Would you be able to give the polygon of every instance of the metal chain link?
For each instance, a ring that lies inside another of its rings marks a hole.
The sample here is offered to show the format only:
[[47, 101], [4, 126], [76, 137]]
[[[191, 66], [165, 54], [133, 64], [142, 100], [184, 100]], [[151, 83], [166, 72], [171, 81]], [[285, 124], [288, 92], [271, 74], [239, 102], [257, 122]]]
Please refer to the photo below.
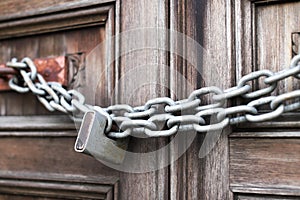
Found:
[[[137, 107], [132, 107], [129, 105], [113, 105], [106, 108], [85, 104], [85, 99], [83, 95], [75, 90], [67, 90], [58, 83], [54, 82], [46, 82], [44, 78], [38, 73], [34, 64], [30, 58], [25, 58], [19, 63], [15, 58], [6, 65], [21, 72], [10, 80], [9, 84], [12, 89], [20, 93], [24, 93], [31, 92], [36, 95], [38, 99], [49, 111], [53, 111], [57, 110], [70, 115], [75, 120], [80, 121], [83, 113], [90, 110], [98, 112], [107, 118], [106, 135], [112, 138], [123, 138], [133, 135], [139, 137], [155, 137], [170, 136], [175, 134], [179, 131], [184, 131], [193, 130], [199, 132], [206, 132], [214, 130], [220, 130], [229, 125], [233, 125], [246, 122], [260, 122], [273, 119], [287, 112], [291, 112], [300, 109], [300, 90], [297, 90], [276, 96], [265, 96], [271, 94], [277, 87], [279, 81], [290, 77], [294, 77], [300, 80], [300, 55], [296, 55], [292, 60], [290, 69], [286, 69], [276, 73], [266, 70], [255, 71], [242, 77], [238, 82], [237, 86], [224, 90], [214, 86], [201, 88], [192, 92], [186, 100], [175, 101], [167, 97], [162, 97], [149, 100], [145, 105]], [[236, 98], [251, 100], [247, 105], [239, 105], [230, 107], [226, 107], [226, 102]], [[267, 87], [255, 89], [247, 83], [260, 79]], [[201, 96], [212, 94], [212, 103], [205, 105], [201, 103]], [[268, 105], [270, 109], [266, 112], [262, 113], [260, 109], [261, 105]]]

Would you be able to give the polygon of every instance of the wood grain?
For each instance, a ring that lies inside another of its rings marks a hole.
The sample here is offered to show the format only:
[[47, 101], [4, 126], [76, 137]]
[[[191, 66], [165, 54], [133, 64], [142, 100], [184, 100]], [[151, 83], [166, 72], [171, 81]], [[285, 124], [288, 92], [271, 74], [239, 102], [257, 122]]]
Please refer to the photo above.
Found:
[[[171, 78], [171, 88], [173, 93], [173, 98], [186, 98], [189, 94], [190, 90], [207, 86], [215, 85], [224, 88], [230, 87], [234, 82], [234, 64], [235, 62], [233, 53], [234, 45], [232, 42], [233, 38], [232, 21], [232, 6], [231, 1], [222, 2], [216, 1], [171, 1], [171, 29], [182, 32], [193, 39], [197, 43], [204, 48], [203, 54], [197, 55], [198, 52], [184, 40], [171, 41], [171, 48], [180, 49], [189, 59], [186, 60], [177, 55], [171, 55]], [[229, 129], [222, 132], [215, 145], [204, 157], [199, 158], [199, 151], [204, 142], [209, 142], [204, 139], [212, 133], [198, 135], [186, 153], [176, 162], [171, 167], [171, 199], [231, 199], [232, 195], [229, 189], [228, 172], [229, 174], [228, 157], [227, 135], [230, 131]], [[175, 146], [172, 150], [171, 154], [181, 148]], [[208, 103], [210, 99], [203, 97], [203, 103]], [[186, 79], [180, 79], [180, 75]], [[191, 86], [190, 88], [185, 86]]]
[[[178, 33], [186, 34], [185, 30], [188, 28], [186, 23], [189, 19], [192, 24], [195, 18], [187, 19], [186, 12], [186, 1], [172, 0], [170, 2], [170, 30], [172, 31], [170, 35], [170, 48], [172, 53], [170, 53], [170, 94], [173, 99], [181, 99], [186, 98], [193, 89], [197, 87], [197, 66], [195, 63], [191, 63], [191, 67], [187, 69], [187, 54], [190, 53], [187, 48], [186, 39], [184, 34], [182, 38]], [[186, 152], [175, 162], [171, 164], [170, 169], [170, 199], [187, 199], [190, 192], [188, 185], [187, 162], [187, 158], [188, 156]], [[186, 140], [181, 140], [179, 145], [171, 145], [170, 156], [175, 158], [180, 149], [180, 148], [184, 148], [187, 144], [186, 139], [182, 138]], [[201, 189], [200, 187], [193, 188], [197, 191]], [[198, 173], [198, 171], [193, 171], [194, 174]], [[189, 77], [189, 72], [191, 74]]]
[[[290, 31], [296, 31], [299, 23], [299, 2], [281, 1], [215, 0], [188, 1], [182, 0], [124, 0], [120, 1], [102, 0], [25, 1], [18, 0], [18, 5], [12, 0], [0, 1], [0, 8], [4, 8], [0, 18], [4, 33], [8, 37], [23, 36], [18, 38], [0, 40], [0, 62], [4, 62], [14, 56], [46, 57], [50, 55], [63, 55], [67, 53], [82, 52], [80, 72], [76, 78], [76, 88], [86, 96], [88, 103], [103, 106], [118, 103], [127, 103], [134, 106], [143, 104], [149, 99], [161, 96], [169, 96], [175, 99], [186, 98], [192, 89], [214, 85], [224, 88], [234, 86], [243, 74], [267, 67], [279, 71], [290, 59]], [[73, 148], [76, 132], [68, 121], [55, 115], [51, 117], [18, 118], [14, 117], [0, 118], [0, 138], [0, 171], [27, 171], [37, 173], [85, 174], [97, 176], [101, 184], [105, 184], [107, 174], [121, 181], [111, 187], [101, 186], [103, 194], [95, 195], [100, 198], [115, 199], [275, 199], [280, 197], [264, 194], [291, 195], [299, 195], [299, 175], [296, 168], [299, 164], [298, 122], [290, 123], [295, 117], [260, 124], [244, 126], [247, 132], [236, 132], [228, 139], [231, 129], [223, 130], [212, 149], [204, 157], [198, 158], [200, 147], [206, 143], [209, 134], [198, 134], [187, 152], [169, 167], [152, 172], [138, 174], [118, 172], [107, 167], [87, 156], [74, 153]], [[11, 93], [0, 93], [0, 114], [4, 116], [11, 115], [51, 115], [36, 100], [33, 95], [19, 95]], [[167, 144], [173, 138], [147, 139], [132, 138], [128, 151], [139, 152], [150, 152]], [[142, 31], [145, 27], [169, 29], [181, 32], [197, 42], [206, 49], [200, 57], [186, 38], [176, 38], [165, 30], [156, 31], [154, 35], [146, 31]], [[184, 140], [181, 144], [172, 146], [171, 152], [154, 157], [160, 162], [166, 161], [188, 142]], [[140, 34], [130, 39], [109, 38], [119, 33], [128, 33], [134, 30], [141, 30]], [[129, 44], [137, 47], [147, 43], [163, 49], [138, 49], [128, 52]], [[8, 193], [25, 192], [19, 182], [10, 182], [18, 189], [4, 188]], [[299, 86], [288, 81], [280, 85], [280, 92]], [[28, 23], [27, 32], [33, 36], [26, 36], [23, 27], [17, 27], [21, 23]], [[3, 194], [0, 198], [7, 199], [15, 197]], [[273, 127], [280, 128], [277, 133], [271, 131]], [[136, 164], [140, 166], [146, 165], [137, 160]], [[203, 103], [210, 102], [208, 98], [203, 98]], [[275, 18], [278, 23], [270, 24]], [[36, 194], [36, 190], [26, 190]], [[22, 174], [17, 174], [23, 181]], [[230, 189], [236, 194], [234, 198]], [[15, 28], [10, 30], [9, 24]], [[171, 53], [168, 50], [182, 54]], [[288, 199], [294, 198], [279, 196]]]
[[[154, 49], [160, 47], [168, 48], [167, 31], [165, 30], [160, 31], [160, 28], [168, 28], [168, 0], [155, 0], [151, 1], [145, 0], [123, 0], [120, 5], [121, 13], [121, 32], [128, 33], [129, 39], [122, 38], [120, 46], [120, 66], [118, 70], [119, 76], [116, 81], [117, 91], [117, 99], [119, 103], [127, 103], [134, 106], [143, 104], [148, 100], [155, 97], [164, 96], [169, 96], [168, 88], [169, 76], [166, 66], [168, 66], [168, 53], [161, 49]], [[153, 172], [134, 174], [122, 173], [120, 179], [120, 199], [169, 199], [168, 168], [164, 168]], [[163, 138], [159, 139], [150, 139], [144, 140], [136, 138], [132, 138], [129, 145], [129, 150], [135, 152], [146, 152], [153, 151], [161, 146], [167, 145], [168, 139]], [[168, 155], [155, 155], [154, 159], [159, 162], [165, 162]], [[149, 42], [154, 48], [142, 49], [143, 45]], [[138, 166], [146, 165], [137, 158], [136, 162]], [[133, 32], [135, 35], [130, 34], [134, 29], [141, 32]], [[150, 28], [151, 32], [147, 32], [145, 28]], [[126, 51], [133, 46], [133, 51]], [[152, 35], [155, 28], [157, 33]]]
[[[228, 137], [233, 138], [271, 138], [277, 139], [275, 138], [287, 138], [291, 139], [296, 138], [297, 140], [300, 136], [300, 132], [298, 130], [298, 129], [291, 130], [281, 129], [274, 131], [274, 129], [272, 130], [268, 129], [263, 131], [262, 129], [255, 131], [250, 129], [249, 131], [249, 132], [234, 132]], [[250, 130], [252, 131], [251, 133]]]
[[[230, 188], [235, 194], [235, 199], [297, 199], [299, 195], [299, 176], [297, 168], [299, 164], [299, 130], [299, 125], [297, 121], [298, 113], [285, 115], [274, 120], [260, 123], [247, 123], [236, 127], [235, 132], [230, 135]], [[236, 71], [236, 79], [237, 81], [244, 75], [250, 72], [263, 69], [268, 69], [275, 72], [289, 68], [289, 64], [292, 57], [292, 33], [299, 31], [299, 13], [294, 10], [300, 5], [298, 1], [284, 1], [276, 0], [274, 1], [235, 1], [235, 21]], [[279, 94], [299, 88], [299, 82], [292, 78], [280, 82], [273, 95]], [[254, 83], [253, 87], [258, 88], [267, 87], [260, 81]], [[281, 196], [271, 196], [276, 194]]]
[[[104, 166], [91, 157], [89, 156], [77, 153], [73, 149], [77, 133], [73, 123], [61, 116], [45, 117], [1, 117], [0, 124], [0, 138], [1, 148], [0, 170], [17, 171], [49, 172], [53, 173], [82, 174], [88, 174], [92, 175], [99, 174], [105, 174], [116, 175], [116, 172]], [[35, 123], [40, 124], [40, 126], [34, 126]]]
[[[21, 58], [27, 56], [32, 58], [39, 57], [46, 57], [54, 55], [64, 55], [70, 53], [81, 52], [85, 52], [86, 59], [82, 59], [88, 67], [82, 66], [79, 78], [81, 83], [76, 85], [78, 90], [84, 93], [87, 97], [87, 102], [91, 104], [96, 104], [107, 105], [110, 100], [108, 92], [112, 89], [107, 89], [107, 84], [114, 88], [114, 71], [110, 70], [106, 74], [107, 69], [105, 66], [106, 63], [111, 63], [111, 68], [114, 68], [114, 62], [111, 61], [110, 57], [114, 57], [114, 48], [111, 48], [112, 44], [101, 43], [106, 38], [111, 37], [114, 33], [115, 18], [112, 5], [102, 4], [99, 2], [76, 2], [76, 5], [71, 4], [66, 7], [62, 6], [56, 7], [54, 12], [51, 7], [43, 11], [50, 15], [31, 18], [28, 12], [27, 18], [15, 20], [11, 16], [10, 21], [1, 22], [7, 31], [14, 29], [14, 33], [3, 32], [3, 37], [15, 37], [19, 35], [34, 34], [38, 34], [33, 37], [24, 37], [17, 39], [0, 41], [3, 51], [3, 56], [5, 51], [10, 53], [2, 59], [4, 63], [13, 56]], [[1, 108], [3, 115], [34, 114], [44, 114], [48, 113], [32, 95], [28, 96], [26, 102], [24, 98], [15, 98], [21, 95], [10, 93], [8, 94], [3, 94], [3, 103], [9, 105]], [[17, 24], [25, 22], [29, 24], [24, 30]], [[91, 13], [96, 16], [100, 16], [104, 20], [100, 20], [92, 17]], [[97, 4], [97, 7], [90, 8], [89, 6]], [[85, 29], [86, 25], [95, 27]], [[71, 31], [62, 31], [66, 29], [76, 29]], [[61, 32], [49, 34], [55, 30]], [[56, 25], [51, 31], [51, 24]], [[43, 32], [48, 32], [48, 34], [38, 35]], [[96, 87], [101, 94], [97, 95]], [[86, 82], [92, 80], [90, 85]], [[82, 25], [82, 29], [78, 29]], [[22, 33], [26, 30], [26, 34]], [[27, 104], [29, 106], [21, 106]], [[88, 16], [88, 21], [85, 20]], [[94, 49], [98, 46], [97, 50]], [[105, 84], [99, 84], [100, 82]]]
[[291, 195], [299, 195], [300, 181], [299, 165], [300, 161], [299, 155], [300, 151], [300, 140], [292, 138], [232, 138], [230, 141], [230, 177], [231, 185], [242, 185], [245, 187], [250, 186], [260, 188], [262, 193], [264, 188], [274, 188], [273, 194], [276, 194], [276, 189], [286, 189], [286, 195], [290, 194]]
[[59, 116], [4, 116], [6, 117], [2, 116], [0, 118], [0, 131], [20, 131], [24, 130], [31, 131], [35, 131], [52, 130], [50, 129], [57, 130], [73, 130], [75, 129], [74, 122], [67, 116], [61, 115], [57, 115]]
[[[300, 7], [300, 3], [298, 2], [291, 3], [268, 5], [257, 6], [256, 11], [256, 24], [257, 36], [255, 39], [257, 42], [257, 54], [256, 69], [269, 69], [273, 71], [278, 71], [284, 69], [289, 68], [291, 57], [292, 59], [292, 33], [300, 30], [299, 26], [300, 19], [300, 15], [297, 11]], [[282, 82], [278, 85], [279, 89], [278, 93], [281, 93], [293, 90], [299, 88], [298, 80], [293, 79], [289, 79]], [[269, 22], [275, 19], [276, 21], [273, 26], [269, 26]]]
[[[0, 186], [1, 184], [0, 193], [5, 194], [8, 198], [10, 194], [14, 199], [25, 195], [34, 199], [41, 197], [49, 199], [51, 198], [60, 199], [64, 198], [69, 199], [114, 199], [113, 193], [115, 185], [117, 184], [117, 179], [112, 177], [90, 176], [84, 176], [64, 174], [60, 174], [23, 172], [1, 171], [0, 174]], [[1, 200], [7, 198], [1, 198], [5, 195], [0, 195]]]
[[14, 0], [4, 0], [0, 2], [0, 8], [2, 8], [1, 16], [0, 21], [13, 20], [29, 17], [41, 15], [47, 15], [58, 12], [71, 10], [71, 9], [92, 7], [116, 1], [114, 0], [61, 0], [45, 1], [31, 0], [33, 1], [21, 0], [16, 1]]
[[[115, 172], [109, 168], [104, 166], [100, 163], [91, 157], [83, 154], [75, 153], [74, 149], [75, 137], [64, 137], [56, 136], [56, 137], [44, 135], [42, 138], [41, 135], [39, 137], [35, 136], [17, 137], [1, 137], [1, 160], [0, 162], [1, 170], [22, 171], [29, 171], [57, 173], [84, 174], [94, 175], [98, 174], [116, 176], [118, 172]], [[45, 131], [46, 134], [49, 131]]]
[[237, 195], [236, 198], [238, 200], [296, 200], [299, 198], [297, 197], [289, 197], [277, 196], [269, 195], [271, 196], [259, 195], [248, 195], [244, 194], [246, 195], [240, 194], [242, 195]]
[[[300, 5], [298, 1], [237, 1], [236, 13], [238, 14], [236, 19], [237, 35], [237, 55], [239, 59], [237, 67], [237, 77], [238, 79], [243, 75], [255, 70], [267, 69], [276, 72], [289, 68], [292, 55], [292, 33], [300, 31], [298, 26], [300, 18], [299, 12], [296, 11]], [[278, 89], [273, 92], [273, 95], [280, 94], [300, 87], [295, 78], [290, 78], [282, 81], [278, 84]], [[266, 87], [261, 80], [255, 87], [261, 88]], [[274, 22], [270, 26], [270, 21]]]
[[107, 14], [111, 8], [111, 6], [103, 6], [105, 7], [96, 8], [81, 10], [69, 10], [68, 12], [64, 13], [55, 14], [44, 16], [14, 21], [11, 21], [0, 23], [1, 32], [0, 35], [0, 39], [12, 38], [30, 35], [45, 33], [55, 32], [64, 30], [68, 30], [76, 28], [81, 28], [95, 26], [104, 25], [107, 18], [108, 14]]
[[[1, 104], [1, 115], [6, 117], [0, 118], [1, 156], [0, 167], [4, 174], [10, 171], [17, 176], [15, 180], [5, 181], [1, 187], [0, 198], [19, 198], [13, 194], [25, 194], [32, 198], [36, 197], [80, 199], [92, 198], [97, 199], [116, 199], [118, 195], [118, 184], [114, 183], [111, 187], [106, 182], [108, 175], [117, 181], [120, 173], [103, 165], [91, 157], [86, 155], [75, 153], [73, 147], [77, 133], [72, 122], [64, 117], [55, 115], [45, 110], [33, 94], [23, 95], [12, 92], [1, 93], [0, 100]], [[1, 62], [6, 62], [14, 56], [20, 58], [27, 56], [32, 58], [65, 55], [70, 53], [83, 52], [85, 56], [79, 59], [79, 72], [75, 78], [76, 86], [87, 98], [87, 103], [105, 102], [107, 95], [98, 100], [96, 87], [103, 95], [107, 90], [104, 85], [98, 85], [101, 73], [106, 70], [105, 63], [110, 62], [107, 58], [114, 55], [114, 49], [109, 45], [101, 44], [106, 38], [114, 34], [115, 18], [112, 4], [104, 4], [109, 1], [75, 1], [67, 3], [51, 1], [48, 5], [44, 0], [44, 8], [41, 3], [32, 1], [22, 6], [41, 6], [37, 9], [1, 14], [1, 20], [2, 30], [7, 30], [0, 41], [1, 51]], [[60, 173], [64, 181], [68, 180], [67, 174], [75, 175], [90, 175], [97, 176], [100, 186], [81, 183], [75, 180], [56, 185], [47, 181], [37, 180], [26, 182], [21, 177], [23, 171], [41, 174], [47, 176], [48, 173]], [[18, 9], [13, 1], [2, 1], [0, 4], [8, 9]], [[113, 73], [105, 73], [102, 77], [106, 81], [114, 81]], [[25, 30], [18, 25], [27, 23]], [[67, 186], [65, 190], [60, 190], [61, 185]], [[94, 52], [93, 57], [88, 55]], [[96, 46], [100, 46], [96, 52]], [[67, 188], [75, 188], [76, 191]], [[41, 114], [46, 116], [35, 116]], [[110, 82], [105, 85], [112, 85]], [[12, 37], [12, 39], [2, 39]], [[41, 184], [45, 188], [40, 188]]]

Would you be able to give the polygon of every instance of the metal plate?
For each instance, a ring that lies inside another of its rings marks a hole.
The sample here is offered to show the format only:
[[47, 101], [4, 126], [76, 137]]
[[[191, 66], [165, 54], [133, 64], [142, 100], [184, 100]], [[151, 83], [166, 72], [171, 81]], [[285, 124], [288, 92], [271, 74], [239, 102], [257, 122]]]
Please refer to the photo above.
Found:
[[[51, 82], [57, 82], [65, 86], [67, 86], [68, 82], [68, 60], [66, 56], [57, 56], [59, 57], [44, 58], [38, 59], [34, 59], [34, 64], [36, 65], [38, 73], [39, 73], [44, 77], [46, 81]], [[8, 81], [12, 76], [14, 76], [10, 74], [14, 72], [4, 64], [0, 64], [0, 72], [4, 72], [0, 74], [0, 91], [7, 91], [11, 89], [8, 85]]]

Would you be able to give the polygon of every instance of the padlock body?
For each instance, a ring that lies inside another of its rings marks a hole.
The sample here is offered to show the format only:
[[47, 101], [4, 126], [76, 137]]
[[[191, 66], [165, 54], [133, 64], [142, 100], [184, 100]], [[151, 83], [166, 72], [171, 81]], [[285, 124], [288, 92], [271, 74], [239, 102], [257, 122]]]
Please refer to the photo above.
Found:
[[116, 141], [109, 138], [105, 135], [105, 129], [107, 121], [106, 117], [95, 111], [89, 111], [85, 113], [74, 148], [76, 152], [84, 153], [92, 156], [101, 162], [109, 162], [115, 164], [121, 164], [125, 157], [127, 145], [128, 141]]

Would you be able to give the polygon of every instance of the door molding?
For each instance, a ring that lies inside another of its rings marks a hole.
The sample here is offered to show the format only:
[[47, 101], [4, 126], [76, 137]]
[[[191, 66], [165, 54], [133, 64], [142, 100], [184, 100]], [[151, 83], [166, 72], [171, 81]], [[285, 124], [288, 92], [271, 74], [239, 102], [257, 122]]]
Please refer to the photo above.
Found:
[[0, 117], [0, 137], [77, 137], [76, 129], [74, 123], [70, 120], [68, 116], [60, 115], [46, 115], [44, 116], [4, 116]]
[[7, 195], [22, 195], [34, 197], [64, 198], [69, 199], [114, 199], [117, 195], [118, 179], [114, 177], [92, 176], [76, 175], [44, 173], [16, 172], [0, 171], [0, 193]]
[[50, 10], [48, 15], [41, 15], [37, 13], [35, 15], [23, 16], [22, 18], [2, 21], [2, 23], [0, 19], [0, 39], [12, 38], [37, 34], [54, 32], [57, 31], [88, 27], [99, 25], [105, 25], [108, 19], [112, 17], [110, 16], [114, 8], [113, 4], [104, 6], [100, 4], [100, 5], [89, 7], [88, 6], [84, 7], [76, 8], [65, 10], [65, 7], [61, 7], [61, 10], [56, 9], [56, 12], [51, 13]]

